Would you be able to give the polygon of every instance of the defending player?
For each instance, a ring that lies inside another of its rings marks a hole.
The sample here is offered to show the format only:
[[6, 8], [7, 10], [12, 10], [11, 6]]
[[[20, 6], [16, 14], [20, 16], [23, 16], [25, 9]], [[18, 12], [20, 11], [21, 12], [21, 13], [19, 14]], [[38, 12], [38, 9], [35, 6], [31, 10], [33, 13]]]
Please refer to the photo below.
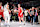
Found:
[[0, 2], [0, 22], [2, 26], [1, 19], [2, 16], [4, 20], [3, 9], [2, 2]]
[[4, 4], [4, 14], [5, 20], [5, 24], [9, 24], [10, 26], [10, 17], [9, 12], [11, 12], [9, 9], [9, 7], [8, 2], [5, 6]]

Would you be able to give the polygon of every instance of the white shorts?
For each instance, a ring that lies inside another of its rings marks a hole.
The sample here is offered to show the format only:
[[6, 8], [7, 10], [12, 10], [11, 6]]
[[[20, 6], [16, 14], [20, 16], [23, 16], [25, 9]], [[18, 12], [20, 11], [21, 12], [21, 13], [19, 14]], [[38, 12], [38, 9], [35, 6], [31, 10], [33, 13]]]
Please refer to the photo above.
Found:
[[4, 12], [5, 22], [5, 24], [7, 20], [9, 24], [10, 20], [10, 17], [9, 12]]

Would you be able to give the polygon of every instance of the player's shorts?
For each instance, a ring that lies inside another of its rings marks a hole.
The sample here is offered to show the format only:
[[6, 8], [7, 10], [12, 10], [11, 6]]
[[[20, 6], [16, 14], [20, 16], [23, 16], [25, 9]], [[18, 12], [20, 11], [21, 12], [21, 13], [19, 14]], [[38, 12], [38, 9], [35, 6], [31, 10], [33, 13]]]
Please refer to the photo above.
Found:
[[23, 13], [22, 15], [18, 14], [18, 17], [23, 17]]
[[10, 16], [8, 11], [5, 11], [4, 13], [4, 17], [6, 17]]
[[3, 12], [0, 12], [0, 16], [1, 14], [3, 18]]

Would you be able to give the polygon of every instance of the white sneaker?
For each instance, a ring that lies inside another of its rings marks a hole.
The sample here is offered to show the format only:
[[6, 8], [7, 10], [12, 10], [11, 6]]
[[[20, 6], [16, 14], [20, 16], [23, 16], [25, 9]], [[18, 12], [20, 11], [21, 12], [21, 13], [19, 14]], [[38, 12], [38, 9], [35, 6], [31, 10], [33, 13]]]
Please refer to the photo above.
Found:
[[7, 25], [7, 23], [3, 24], [6, 25]]
[[3, 23], [0, 24], [3, 25]]
[[21, 23], [20, 24], [21, 26]]
[[10, 23], [7, 23], [7, 25], [10, 25]]

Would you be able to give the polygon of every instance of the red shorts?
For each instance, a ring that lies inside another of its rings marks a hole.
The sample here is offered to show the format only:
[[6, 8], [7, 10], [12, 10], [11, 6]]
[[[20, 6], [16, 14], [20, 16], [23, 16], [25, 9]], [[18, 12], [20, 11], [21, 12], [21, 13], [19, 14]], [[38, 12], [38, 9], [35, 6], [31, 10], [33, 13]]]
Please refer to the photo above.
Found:
[[23, 17], [23, 13], [22, 15], [18, 14], [18, 17]]
[[3, 12], [0, 12], [0, 16], [1, 14], [3, 18]]

